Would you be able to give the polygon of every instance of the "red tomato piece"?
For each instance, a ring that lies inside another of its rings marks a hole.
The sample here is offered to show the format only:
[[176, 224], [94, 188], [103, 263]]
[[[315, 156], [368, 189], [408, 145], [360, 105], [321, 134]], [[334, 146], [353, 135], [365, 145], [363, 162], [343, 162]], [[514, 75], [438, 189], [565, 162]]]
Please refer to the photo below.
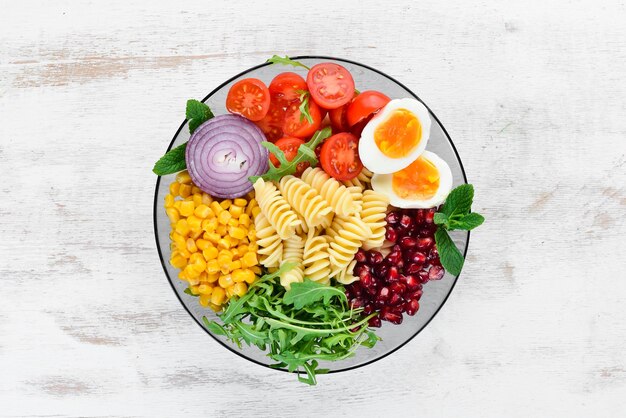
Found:
[[318, 64], [314, 66], [309, 70], [306, 83], [312, 98], [317, 104], [326, 109], [335, 109], [349, 102], [353, 98], [355, 85], [352, 77], [348, 70], [342, 66], [334, 63], [327, 62]]
[[274, 77], [269, 86], [269, 90], [272, 98], [276, 98], [279, 100], [283, 100], [287, 102], [298, 100], [301, 94], [301, 91], [307, 91], [307, 86], [306, 81], [298, 74], [291, 72], [283, 72]]
[[346, 115], [349, 104], [333, 109], [328, 112], [331, 125], [333, 133], [336, 133], [349, 131], [349, 126], [347, 120], [347, 115]]
[[346, 118], [348, 126], [353, 126], [365, 119], [373, 113], [377, 112], [392, 100], [391, 99], [378, 91], [372, 90], [368, 90], [363, 92], [354, 98], [348, 107]]
[[[287, 161], [291, 161], [297, 156], [298, 149], [301, 145], [305, 143], [302, 139], [293, 137], [286, 136], [276, 141], [275, 145], [279, 147], [284, 153]], [[298, 164], [296, 170], [295, 175], [300, 176], [304, 170], [311, 165], [307, 162], [303, 162]], [[270, 161], [275, 165], [273, 166], [279, 167], [280, 163], [274, 154], [270, 153]]]
[[309, 113], [312, 119], [312, 123], [299, 111], [300, 101], [292, 102], [287, 109], [283, 125], [283, 132], [287, 135], [302, 138], [306, 138], [310, 137], [320, 128], [322, 120], [322, 112], [315, 102], [309, 100]]
[[229, 90], [226, 101], [226, 106], [229, 112], [241, 115], [252, 121], [259, 121], [265, 117], [270, 107], [270, 94], [268, 89], [264, 83], [260, 80], [255, 78], [246, 78], [235, 83]]
[[264, 118], [254, 123], [262, 130], [269, 142], [274, 142], [283, 136], [283, 132], [282, 128], [285, 116], [285, 109], [282, 102], [280, 103], [272, 98], [268, 112]]
[[331, 136], [323, 143], [320, 155], [320, 162], [324, 171], [337, 180], [344, 181], [350, 180], [358, 176], [361, 171], [363, 166], [358, 153], [358, 138], [354, 135], [350, 133], [340, 133]]

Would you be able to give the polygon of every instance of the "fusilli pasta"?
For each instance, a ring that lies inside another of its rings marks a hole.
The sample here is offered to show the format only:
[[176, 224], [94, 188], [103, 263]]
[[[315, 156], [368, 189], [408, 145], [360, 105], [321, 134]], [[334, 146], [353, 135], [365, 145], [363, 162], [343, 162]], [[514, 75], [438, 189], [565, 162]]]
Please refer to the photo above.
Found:
[[358, 280], [359, 280], [359, 277], [354, 275], [353, 271], [356, 264], [356, 260], [352, 260], [348, 266], [338, 271], [335, 276], [335, 280], [340, 283], [346, 285]]
[[326, 216], [333, 210], [323, 198], [316, 192], [318, 191], [302, 180], [293, 176], [289, 175], [284, 177], [280, 180], [279, 187], [280, 192], [291, 206], [302, 218], [309, 228], [313, 228], [322, 224]]
[[308, 234], [307, 238], [304, 245], [303, 261], [304, 271], [304, 276], [313, 281], [323, 284], [330, 284], [330, 276], [329, 245], [325, 236], [316, 235], [318, 231], [311, 229]]
[[364, 241], [363, 244], [364, 249], [368, 250], [374, 248], [381, 247], [385, 239], [385, 234], [386, 220], [385, 222], [386, 211], [389, 203], [389, 199], [386, 195], [370, 190], [366, 190], [363, 194], [363, 205], [361, 213], [361, 219], [367, 224], [371, 231], [371, 236]]
[[283, 242], [265, 216], [262, 212], [261, 212], [256, 215], [254, 220], [255, 224], [257, 243], [259, 247], [258, 252], [261, 264], [266, 267], [278, 267], [282, 261], [283, 253]]
[[261, 177], [254, 183], [254, 187], [256, 194], [256, 199], [262, 212], [268, 220], [270, 224], [274, 227], [281, 239], [285, 240], [293, 236], [296, 232], [295, 228], [302, 223], [292, 209], [289, 204], [280, 193], [272, 182], [265, 182]]
[[295, 267], [280, 275], [280, 284], [288, 290], [290, 287], [291, 283], [298, 282], [302, 282], [304, 278], [303, 265], [302, 267], [303, 261], [304, 239], [298, 235], [295, 235], [284, 241], [283, 258], [283, 263], [292, 262], [296, 264]]
[[371, 178], [373, 173], [366, 168], [364, 166], [362, 170], [356, 178], [347, 181], [343, 181], [343, 183], [346, 187], [357, 186], [361, 188], [361, 190], [366, 190], [371, 188]]
[[354, 202], [352, 196], [346, 187], [319, 168], [313, 168], [309, 167], [304, 172], [301, 177], [303, 181], [313, 187], [332, 208], [336, 215], [343, 216], [348, 216], [356, 212], [357, 206]]
[[329, 250], [332, 274], [335, 275], [340, 270], [347, 267], [360, 247], [363, 240], [368, 239], [370, 232], [369, 227], [358, 217], [344, 218], [346, 217], [335, 216], [332, 223], [327, 232], [331, 238]]

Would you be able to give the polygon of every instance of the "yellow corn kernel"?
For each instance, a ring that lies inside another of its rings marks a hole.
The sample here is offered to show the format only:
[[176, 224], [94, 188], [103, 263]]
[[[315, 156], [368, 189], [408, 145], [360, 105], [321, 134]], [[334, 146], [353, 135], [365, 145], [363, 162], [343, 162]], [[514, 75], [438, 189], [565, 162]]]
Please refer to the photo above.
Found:
[[200, 219], [204, 219], [208, 217], [211, 212], [210, 208], [206, 205], [199, 203], [201, 204], [197, 205], [194, 211], [194, 215]]
[[221, 237], [218, 233], [212, 232], [210, 233], [205, 233], [204, 235], [205, 239], [206, 239], [213, 243], [213, 244], [217, 244], [217, 243], [221, 238]]
[[217, 201], [213, 201], [210, 205], [210, 207], [214, 213], [215, 215], [219, 215], [220, 213], [224, 211], [224, 210]]
[[222, 306], [220, 305], [216, 305], [210, 302], [208, 303], [208, 307], [214, 311], [216, 313], [221, 311], [222, 310]]
[[249, 251], [256, 252], [258, 251], [258, 244], [255, 242], [251, 242], [248, 247], [249, 247]]
[[178, 273], [178, 277], [179, 279], [184, 281], [188, 281], [189, 279], [184, 269]]
[[202, 253], [206, 261], [212, 260], [217, 258], [218, 253], [218, 249], [212, 246], [210, 246], [203, 250], [202, 249]]
[[220, 306], [224, 302], [225, 296], [225, 290], [220, 287], [214, 287], [211, 295], [211, 299], [210, 300], [212, 304]]
[[239, 239], [239, 244], [247, 244], [245, 245], [249, 244], [249, 241], [247, 237], [244, 238], [240, 240]]
[[188, 227], [189, 225], [190, 230], [194, 231], [198, 231], [201, 230], [201, 224], [202, 220], [194, 215], [190, 215], [187, 219]]
[[179, 172], [176, 176], [176, 181], [181, 184], [189, 184], [192, 182], [191, 177], [188, 172], [187, 170]]
[[185, 248], [180, 249], [179, 247], [178, 251], [180, 255], [187, 259], [189, 259], [191, 255], [191, 253]]
[[234, 297], [234, 285], [232, 285], [226, 288], [225, 289], [226, 296], [229, 300], [233, 295]]
[[252, 228], [247, 232], [247, 238], [251, 241], [255, 239], [256, 237], [256, 230]]
[[201, 238], [200, 238], [195, 241], [198, 250], [200, 251], [204, 251], [205, 250], [211, 246], [211, 243], [208, 241]]
[[[202, 254], [198, 252], [193, 252], [195, 253], [192, 253], [189, 259], [189, 262], [193, 264], [195, 264], [199, 262], [200, 261], [205, 262], [205, 259], [204, 259]], [[204, 268], [200, 269], [203, 270], [204, 270]]]
[[232, 205], [232, 201], [229, 199], [224, 199], [220, 204], [221, 207], [226, 210], [227, 209]]
[[227, 226], [225, 225], [221, 225], [220, 223], [216, 229], [216, 233], [222, 237], [227, 235]]
[[176, 200], [174, 203], [173, 207], [178, 211], [180, 212], [180, 206], [182, 202], [181, 200]]
[[204, 219], [202, 222], [201, 226], [203, 231], [208, 232], [214, 232], [216, 229], [218, 225], [217, 219], [215, 218], [211, 218], [213, 219]]
[[231, 218], [227, 223], [228, 226], [232, 226], [235, 227], [239, 226], [239, 222], [238, 219], [234, 218]]
[[191, 201], [182, 201], [180, 207], [180, 214], [183, 216], [187, 217], [193, 214], [194, 210], [195, 207], [193, 202]]
[[184, 270], [187, 277], [191, 279], [195, 279], [199, 277], [200, 273], [201, 272], [195, 269], [193, 264], [188, 264], [185, 268]]
[[176, 224], [175, 231], [182, 236], [185, 237], [189, 234], [189, 227], [186, 220], [184, 219], [179, 219]]
[[254, 266], [258, 264], [258, 261], [256, 252], [246, 252], [242, 258], [242, 264], [246, 264], [245, 265], [250, 267]]
[[240, 261], [238, 260], [233, 260], [229, 265], [229, 270], [232, 271], [237, 270], [235, 269], [240, 269], [242, 266]]
[[198, 287], [198, 289], [199, 293], [205, 295], [209, 295], [212, 293], [213, 289], [213, 287], [209, 285], [205, 284], [200, 284]]
[[183, 257], [180, 255], [176, 255], [178, 256], [173, 256], [170, 260], [170, 264], [174, 267], [179, 269], [183, 269], [185, 268], [187, 264], [187, 260]]
[[240, 283], [236, 283], [232, 286], [233, 288], [232, 292], [236, 295], [240, 297], [246, 294], [248, 289], [247, 284], [243, 282], [238, 282]]
[[199, 301], [200, 305], [204, 307], [208, 307], [210, 306], [211, 294], [205, 295], [201, 294], [199, 297]]
[[179, 196], [180, 184], [181, 183], [176, 182], [172, 182], [169, 187], [169, 190], [170, 194], [174, 196], [174, 197]]
[[247, 203], [246, 199], [240, 198], [236, 198], [235, 200], [234, 198], [233, 204], [236, 206], [243, 208], [247, 205], [248, 201]]
[[165, 212], [169, 219], [172, 224], [174, 224], [181, 218], [177, 209], [173, 207], [169, 207], [171, 208], [166, 208]]
[[253, 271], [252, 272], [258, 276], [262, 275], [261, 274], [261, 266], [253, 266], [249, 269]]
[[261, 211], [260, 207], [256, 206], [251, 210], [252, 217], [256, 217]]
[[250, 218], [248, 214], [244, 213], [243, 213], [238, 218], [240, 226], [246, 227], [246, 228], [250, 226]]
[[191, 194], [191, 186], [188, 184], [181, 184], [179, 188], [179, 193], [181, 197], [186, 198], [190, 196]]
[[207, 282], [210, 283], [214, 283], [218, 281], [221, 274], [218, 272], [215, 273], [207, 274]]
[[190, 235], [195, 241], [203, 235], [203, 231], [201, 230], [195, 230], [197, 231], [192, 231]]
[[206, 270], [209, 276], [209, 277], [213, 274], [217, 273], [220, 271], [220, 267], [218, 263], [217, 259], [211, 259], [213, 260], [209, 260], [206, 264], [207, 264]]
[[224, 237], [217, 242], [217, 247], [221, 249], [229, 249], [230, 247], [230, 241]]
[[226, 225], [231, 218], [232, 216], [230, 213], [230, 212], [223, 210], [218, 216], [218, 222], [221, 224]]
[[234, 282], [242, 282], [250, 280], [254, 281], [254, 273], [249, 269], [237, 269], [232, 272], [232, 277]]
[[192, 185], [192, 194], [197, 195], [195, 194], [199, 195], [199, 198], [201, 198], [202, 190], [198, 187], [194, 185]]
[[202, 197], [201, 193], [193, 193], [192, 198], [195, 207], [196, 207], [200, 206], [202, 203]]
[[221, 276], [218, 281], [219, 286], [225, 289], [228, 287], [233, 285], [235, 283], [234, 282], [230, 274], [226, 274]]
[[191, 253], [196, 253], [197, 251], [198, 250], [196, 245], [194, 239], [190, 238], [188, 238], [186, 242], [186, 246], [187, 250]]
[[209, 194], [205, 193], [202, 193], [202, 203], [207, 206], [208, 206], [212, 203], [213, 199], [212, 198]]
[[234, 226], [230, 226], [228, 230], [229, 235], [234, 238], [238, 240], [240, 240], [246, 237], [246, 230], [240, 227]]
[[190, 292], [194, 295], [199, 295], [198, 286], [196, 285], [190, 285], [189, 288]]
[[175, 199], [173, 195], [171, 194], [166, 194], [165, 198], [164, 199], [164, 207], [166, 208], [173, 207], [173, 206]]
[[177, 244], [182, 244], [186, 245], [186, 240], [183, 236], [178, 233], [174, 231], [173, 230], [170, 234], [170, 238], [172, 241], [173, 242]]
[[244, 207], [234, 205], [230, 207], [229, 211], [234, 218], [239, 218], [244, 212]]

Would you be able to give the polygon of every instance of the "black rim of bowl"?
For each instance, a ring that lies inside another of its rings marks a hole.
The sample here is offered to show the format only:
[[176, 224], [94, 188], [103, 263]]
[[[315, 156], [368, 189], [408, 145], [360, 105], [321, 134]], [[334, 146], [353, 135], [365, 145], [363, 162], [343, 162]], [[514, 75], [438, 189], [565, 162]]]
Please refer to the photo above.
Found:
[[[158, 176], [155, 189], [153, 211], [153, 222], [156, 245], [163, 270], [174, 293], [185, 310], [203, 330], [221, 345], [233, 353], [247, 360], [272, 370], [278, 370], [290, 373], [285, 369], [272, 367], [259, 361], [246, 356], [228, 343], [218, 338], [209, 332], [190, 310], [182, 299], [168, 273], [164, 258], [161, 251], [157, 228], [158, 192], [162, 176]], [[303, 55], [294, 57], [290, 59], [317, 59], [338, 61], [357, 65], [379, 74], [402, 87], [427, 108], [431, 116], [436, 120], [452, 147], [461, 168], [464, 182], [467, 183], [467, 176], [460, 156], [450, 136], [441, 122], [428, 106], [419, 97], [403, 84], [392, 77], [372, 67], [351, 60], [326, 56]], [[389, 351], [375, 358], [360, 364], [348, 367], [331, 370], [327, 373], [334, 373], [352, 370], [371, 364], [388, 356], [403, 347], [417, 336], [435, 317], [446, 303], [458, 280], [459, 276], [455, 277], [449, 291], [428, 321], [410, 337], [405, 341]], [[230, 78], [211, 91], [201, 102], [204, 102], [230, 82], [252, 71], [273, 64], [265, 62], [247, 69]], [[178, 135], [187, 122], [186, 118], [176, 132], [166, 151], [171, 149]], [[468, 231], [466, 247], [463, 256], [466, 257], [469, 246], [470, 235]], [[302, 370], [296, 373], [304, 373]]]

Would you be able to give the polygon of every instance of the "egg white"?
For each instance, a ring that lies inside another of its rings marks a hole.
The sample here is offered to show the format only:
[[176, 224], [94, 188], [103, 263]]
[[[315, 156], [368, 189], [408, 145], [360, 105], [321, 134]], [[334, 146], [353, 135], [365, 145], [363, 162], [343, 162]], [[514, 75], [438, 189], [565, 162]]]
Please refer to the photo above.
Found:
[[407, 200], [402, 198], [395, 193], [392, 186], [392, 174], [374, 174], [371, 180], [371, 184], [374, 191], [387, 195], [390, 199], [390, 204], [399, 208], [414, 208], [425, 209], [437, 206], [444, 202], [451, 190], [453, 181], [451, 169], [447, 163], [433, 152], [425, 151], [420, 155], [434, 164], [440, 174], [439, 187], [434, 196], [425, 200]]
[[[427, 144], [430, 133], [431, 121], [429, 113], [427, 109], [422, 103], [412, 98], [392, 99], [381, 111], [370, 120], [363, 130], [359, 142], [359, 156], [364, 166], [371, 171], [375, 173], [385, 174], [392, 173], [399, 171], [411, 164], [424, 150]], [[422, 130], [422, 136], [418, 145], [408, 154], [404, 157], [398, 158], [391, 158], [382, 153], [376, 144], [374, 138], [374, 131], [380, 124], [388, 119], [393, 111], [398, 109], [405, 109], [413, 113], [420, 122]]]

